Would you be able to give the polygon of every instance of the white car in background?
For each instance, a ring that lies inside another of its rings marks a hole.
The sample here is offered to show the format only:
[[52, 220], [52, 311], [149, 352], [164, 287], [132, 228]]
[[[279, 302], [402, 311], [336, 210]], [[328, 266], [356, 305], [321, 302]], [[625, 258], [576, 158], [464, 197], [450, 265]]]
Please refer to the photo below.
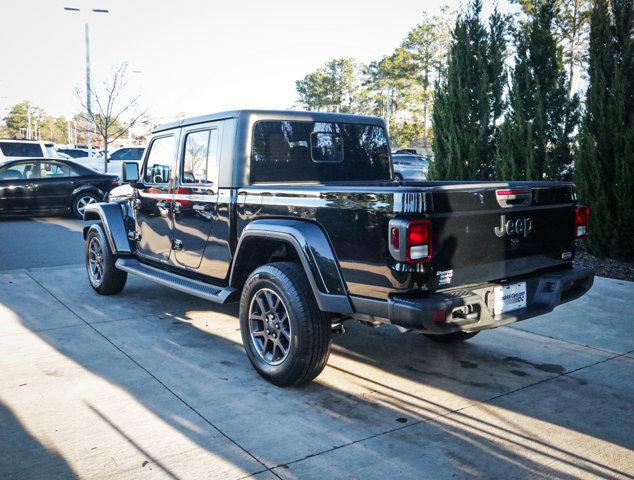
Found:
[[57, 148], [58, 152], [69, 156], [77, 163], [84, 166], [98, 171], [103, 173], [103, 160], [99, 158], [97, 150], [92, 150], [92, 156], [89, 156], [89, 150], [86, 148], [74, 148]]
[[[108, 157], [107, 170], [108, 173], [115, 173], [120, 174], [123, 162], [136, 162], [140, 167], [145, 147], [124, 147], [116, 149], [109, 153]], [[100, 167], [100, 171], [103, 167], [103, 156], [99, 157]]]
[[25, 158], [59, 158], [53, 142], [34, 140], [4, 139], [0, 139], [0, 161], [5, 160], [11, 160]]

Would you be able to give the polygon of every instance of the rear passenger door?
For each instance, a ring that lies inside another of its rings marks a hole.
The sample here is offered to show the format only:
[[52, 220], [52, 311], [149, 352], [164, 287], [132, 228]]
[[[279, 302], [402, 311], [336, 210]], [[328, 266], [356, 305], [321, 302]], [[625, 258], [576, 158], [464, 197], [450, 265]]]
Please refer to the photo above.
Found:
[[41, 160], [38, 178], [36, 182], [37, 198], [37, 208], [40, 210], [56, 210], [68, 208], [71, 203], [71, 196], [74, 190], [79, 184], [79, 174], [70, 166], [62, 162], [47, 160]]
[[221, 134], [221, 124], [209, 124], [204, 126], [197, 125], [182, 131], [179, 153], [178, 172], [178, 185], [173, 198], [174, 212], [174, 229], [173, 240], [176, 264], [191, 269], [199, 268], [213, 224], [217, 216], [218, 186], [218, 157]]

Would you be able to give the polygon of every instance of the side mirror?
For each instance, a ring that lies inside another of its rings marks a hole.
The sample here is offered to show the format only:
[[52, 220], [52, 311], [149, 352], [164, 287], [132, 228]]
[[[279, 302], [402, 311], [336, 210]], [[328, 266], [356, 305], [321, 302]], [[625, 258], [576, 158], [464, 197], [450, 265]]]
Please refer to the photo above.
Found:
[[137, 183], [140, 178], [139, 169], [139, 165], [135, 162], [123, 162], [122, 167], [122, 173], [121, 177], [123, 182], [128, 183]]

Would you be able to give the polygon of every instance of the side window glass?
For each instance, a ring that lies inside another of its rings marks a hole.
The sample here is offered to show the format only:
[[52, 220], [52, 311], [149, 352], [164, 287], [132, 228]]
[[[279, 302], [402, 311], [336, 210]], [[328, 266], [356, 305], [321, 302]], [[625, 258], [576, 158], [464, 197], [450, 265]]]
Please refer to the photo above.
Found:
[[144, 149], [142, 148], [133, 148], [135, 149], [131, 149], [130, 158], [130, 160], [139, 160], [142, 158]]
[[168, 183], [170, 176], [172, 163], [174, 156], [174, 135], [164, 137], [160, 137], [154, 140], [150, 148], [145, 167], [144, 182], [150, 184]]
[[25, 180], [37, 178], [36, 162], [23, 162], [9, 165], [0, 169], [0, 180]]
[[67, 177], [78, 176], [77, 172], [73, 169], [67, 165], [62, 163], [42, 161], [40, 164], [40, 178], [60, 178]]
[[121, 149], [123, 150], [119, 150], [113, 153], [110, 157], [111, 160], [121, 160], [125, 159], [125, 153], [127, 150], [125, 149]]
[[207, 183], [214, 183], [217, 166], [218, 142], [218, 129], [213, 129], [188, 133], [185, 139], [185, 147], [181, 175], [181, 181], [186, 184]]

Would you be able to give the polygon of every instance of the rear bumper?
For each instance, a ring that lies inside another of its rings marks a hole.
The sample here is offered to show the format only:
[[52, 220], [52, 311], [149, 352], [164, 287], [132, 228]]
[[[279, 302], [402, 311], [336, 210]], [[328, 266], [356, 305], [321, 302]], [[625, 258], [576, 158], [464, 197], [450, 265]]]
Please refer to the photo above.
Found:
[[435, 293], [423, 297], [403, 296], [392, 296], [386, 301], [379, 302], [353, 299], [356, 311], [360, 313], [388, 319], [390, 323], [404, 328], [420, 330], [433, 334], [444, 334], [458, 331], [471, 332], [498, 327], [550, 312], [558, 305], [577, 299], [590, 289], [594, 280], [594, 274], [591, 270], [578, 268], [567, 269], [518, 278], [500, 284], [526, 282], [527, 307], [522, 309], [506, 313], [495, 315], [493, 311], [493, 288], [501, 283], [492, 283], [466, 289], [452, 290]]

